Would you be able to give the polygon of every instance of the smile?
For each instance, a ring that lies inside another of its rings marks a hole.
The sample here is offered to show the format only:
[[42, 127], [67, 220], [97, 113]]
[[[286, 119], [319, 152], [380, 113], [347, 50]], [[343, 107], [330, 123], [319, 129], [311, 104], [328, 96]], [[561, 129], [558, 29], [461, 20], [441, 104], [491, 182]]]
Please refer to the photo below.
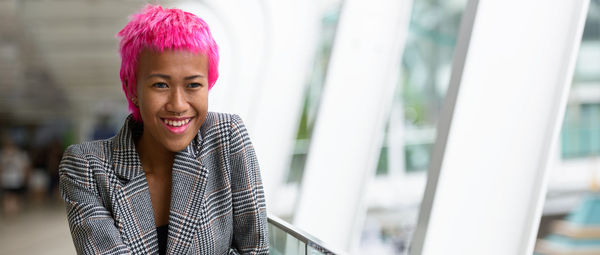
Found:
[[165, 118], [161, 118], [162, 121], [169, 130], [174, 133], [183, 133], [189, 125], [189, 121], [193, 118], [190, 117], [186, 118], [176, 118], [178, 119], [171, 118], [167, 119]]

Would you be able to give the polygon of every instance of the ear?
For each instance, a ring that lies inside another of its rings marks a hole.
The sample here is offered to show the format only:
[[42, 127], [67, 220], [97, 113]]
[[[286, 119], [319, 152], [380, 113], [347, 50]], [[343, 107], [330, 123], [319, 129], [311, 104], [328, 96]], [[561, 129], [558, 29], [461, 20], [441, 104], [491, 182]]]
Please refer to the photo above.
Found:
[[138, 102], [137, 95], [135, 95], [135, 91], [132, 95], [129, 91], [129, 86], [128, 81], [124, 81], [125, 87], [126, 92], [127, 90], [127, 96], [136, 107], [139, 107]]

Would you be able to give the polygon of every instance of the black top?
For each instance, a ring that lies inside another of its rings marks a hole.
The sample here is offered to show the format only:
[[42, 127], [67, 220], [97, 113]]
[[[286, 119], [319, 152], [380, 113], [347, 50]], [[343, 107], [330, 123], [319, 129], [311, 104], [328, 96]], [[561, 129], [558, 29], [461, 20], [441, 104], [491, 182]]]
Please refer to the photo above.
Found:
[[168, 224], [166, 225], [160, 226], [156, 228], [157, 233], [158, 241], [159, 254], [162, 255], [166, 254], [167, 243], [168, 237]]

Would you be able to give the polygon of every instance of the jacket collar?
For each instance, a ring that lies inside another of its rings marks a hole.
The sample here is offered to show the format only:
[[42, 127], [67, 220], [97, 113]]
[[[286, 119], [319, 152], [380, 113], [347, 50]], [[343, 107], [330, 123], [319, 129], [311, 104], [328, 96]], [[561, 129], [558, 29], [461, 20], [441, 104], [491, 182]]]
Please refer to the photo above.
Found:
[[[126, 183], [135, 177], [144, 173], [135, 145], [135, 140], [139, 138], [143, 131], [143, 124], [134, 120], [132, 115], [129, 115], [126, 119], [124, 124], [116, 136], [112, 138], [113, 156], [113, 168], [115, 173], [121, 181]], [[201, 155], [203, 142], [203, 138], [207, 132], [208, 127], [212, 126], [215, 119], [214, 114], [210, 112], [207, 115], [206, 119], [197, 134], [188, 146], [183, 150], [177, 153], [183, 156], [192, 157], [198, 159]]]
[[[208, 139], [204, 139], [218, 120], [214, 113], [208, 113], [207, 117], [200, 129], [198, 134], [186, 148], [175, 155], [172, 171], [172, 181], [171, 202], [169, 214], [169, 236], [167, 246], [167, 254], [187, 254], [194, 236], [198, 228], [206, 228], [208, 223], [200, 219], [207, 218], [202, 209], [204, 205], [203, 199], [208, 181], [209, 170], [201, 161], [213, 148], [206, 148], [212, 146], [204, 146]], [[123, 204], [136, 202], [139, 206], [134, 211], [132, 206], [122, 206], [122, 215], [134, 215], [137, 220], [144, 219], [145, 224], [155, 225], [151, 201], [145, 176], [135, 146], [135, 139], [140, 136], [144, 128], [141, 124], [134, 121], [130, 114], [119, 132], [113, 139], [113, 170], [124, 186], [118, 191], [121, 195], [117, 195], [118, 203]], [[129, 242], [154, 243], [158, 241], [153, 234], [140, 236], [135, 240]], [[141, 195], [134, 198], [129, 194], [141, 189], [146, 191]], [[126, 221], [131, 223], [136, 221]]]

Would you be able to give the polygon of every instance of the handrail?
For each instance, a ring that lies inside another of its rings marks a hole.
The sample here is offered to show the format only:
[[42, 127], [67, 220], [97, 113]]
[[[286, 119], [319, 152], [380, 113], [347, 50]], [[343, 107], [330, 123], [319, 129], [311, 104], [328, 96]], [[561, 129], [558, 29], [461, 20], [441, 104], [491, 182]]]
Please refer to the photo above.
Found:
[[322, 241], [315, 237], [301, 230], [287, 222], [283, 220], [278, 217], [268, 213], [268, 223], [280, 229], [284, 232], [292, 236], [302, 242], [306, 245], [305, 250], [306, 254], [308, 255], [309, 247], [322, 254], [332, 255], [341, 254], [346, 254], [332, 248], [327, 245]]

